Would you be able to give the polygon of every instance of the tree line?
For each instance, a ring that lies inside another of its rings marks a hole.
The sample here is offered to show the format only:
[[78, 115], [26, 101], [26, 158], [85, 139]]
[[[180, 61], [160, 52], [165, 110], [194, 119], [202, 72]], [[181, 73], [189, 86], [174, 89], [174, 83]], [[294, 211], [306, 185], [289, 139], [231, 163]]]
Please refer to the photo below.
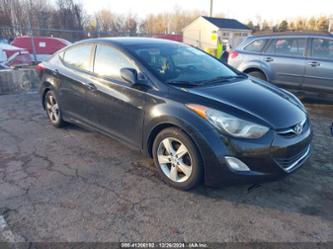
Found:
[[0, 0], [0, 38], [12, 38], [18, 35], [30, 35], [32, 29], [33, 35], [56, 36], [72, 41], [88, 37], [105, 36], [113, 36], [126, 35], [130, 36], [139, 35], [147, 35], [171, 33], [181, 33], [183, 28], [196, 18], [205, 13], [198, 11], [185, 11], [179, 8], [175, 7], [174, 11], [166, 12], [162, 14], [151, 14], [143, 19], [132, 13], [124, 14], [120, 14], [107, 10], [101, 10], [93, 15], [88, 15], [80, 0], [58, 0], [54, 1], [46, 0]]
[[[33, 35], [56, 36], [72, 41], [78, 40], [83, 38], [101, 36], [114, 36], [125, 35], [129, 36], [162, 34], [169, 33], [181, 33], [183, 28], [199, 16], [208, 14], [203, 11], [190, 11], [175, 7], [173, 11], [148, 15], [144, 18], [140, 18], [135, 14], [131, 13], [125, 14], [119, 14], [110, 10], [101, 10], [93, 15], [88, 14], [80, 0], [58, 0], [54, 1], [48, 0], [0, 0], [0, 38], [13, 38], [18, 35], [30, 35], [32, 29]], [[263, 22], [259, 16], [255, 25], [252, 20], [246, 24], [255, 32], [311, 30], [320, 31], [327, 31], [329, 25], [329, 21], [328, 17], [311, 18], [300, 18], [296, 20], [284, 20], [277, 24], [273, 24], [265, 20]], [[217, 17], [224, 17], [223, 13], [215, 15]]]
[[329, 17], [323, 16], [317, 18], [313, 17], [309, 18], [297, 18], [293, 20], [283, 20], [280, 22], [275, 24], [266, 20], [261, 21], [261, 17], [257, 17], [257, 23], [258, 24], [254, 25], [253, 21], [249, 21], [246, 26], [250, 27], [254, 32], [275, 32], [298, 31], [309, 31], [324, 32], [328, 32], [329, 26]]
[[[52, 5], [49, 0], [0, 0], [0, 36], [4, 38], [6, 37], [10, 38], [19, 35], [29, 34], [31, 29], [35, 35], [50, 35], [59, 36], [63, 38], [71, 40], [80, 38], [84, 33], [86, 18], [82, 4], [73, 0], [58, 0]], [[63, 31], [58, 34], [57, 33], [58, 29]]]

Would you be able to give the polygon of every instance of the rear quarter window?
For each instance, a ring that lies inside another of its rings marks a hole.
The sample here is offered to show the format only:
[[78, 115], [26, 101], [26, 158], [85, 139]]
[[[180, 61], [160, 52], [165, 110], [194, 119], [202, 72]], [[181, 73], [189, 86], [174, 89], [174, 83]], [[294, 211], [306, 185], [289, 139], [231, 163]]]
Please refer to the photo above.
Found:
[[326, 59], [333, 60], [333, 40], [327, 39], [315, 38], [314, 40], [313, 38], [311, 52], [312, 57]]

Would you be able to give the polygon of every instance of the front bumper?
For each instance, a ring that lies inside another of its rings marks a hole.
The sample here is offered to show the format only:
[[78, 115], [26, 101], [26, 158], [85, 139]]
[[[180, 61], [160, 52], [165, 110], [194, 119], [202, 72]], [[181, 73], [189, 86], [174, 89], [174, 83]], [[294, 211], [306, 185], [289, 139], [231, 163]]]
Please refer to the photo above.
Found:
[[[219, 133], [214, 129], [197, 134], [196, 140], [201, 151], [205, 167], [205, 184], [209, 186], [229, 185], [240, 184], [251, 184], [268, 181], [273, 181], [288, 175], [306, 163], [310, 157], [311, 153], [312, 130], [309, 122], [301, 134], [293, 136], [283, 136], [272, 130], [262, 138], [254, 140], [225, 137]], [[250, 171], [235, 171], [226, 164], [225, 156], [231, 156], [240, 160], [250, 168]]]

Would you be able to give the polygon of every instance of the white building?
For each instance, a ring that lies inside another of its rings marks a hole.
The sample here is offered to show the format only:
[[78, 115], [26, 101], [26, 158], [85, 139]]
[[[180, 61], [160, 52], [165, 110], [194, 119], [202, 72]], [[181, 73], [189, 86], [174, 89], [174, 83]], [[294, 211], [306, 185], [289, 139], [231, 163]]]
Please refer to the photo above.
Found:
[[236, 47], [240, 42], [252, 33], [251, 29], [245, 25], [234, 19], [218, 18], [208, 17], [204, 16], [200, 16], [187, 26], [183, 30], [183, 39], [184, 43], [200, 48], [204, 50], [209, 49], [215, 49], [217, 45], [217, 40], [220, 36], [224, 45], [228, 44], [232, 46], [232, 48]]

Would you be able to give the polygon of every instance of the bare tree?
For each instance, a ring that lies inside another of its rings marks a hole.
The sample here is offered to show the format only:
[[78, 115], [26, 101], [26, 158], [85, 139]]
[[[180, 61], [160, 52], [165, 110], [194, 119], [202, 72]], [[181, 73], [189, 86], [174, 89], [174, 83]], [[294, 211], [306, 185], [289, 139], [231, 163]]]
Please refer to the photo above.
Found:
[[176, 6], [172, 12], [166, 12], [159, 14], [154, 15], [152, 14], [148, 15], [141, 26], [140, 30], [145, 29], [146, 33], [151, 34], [174, 33], [181, 33], [184, 27], [186, 26], [199, 16], [205, 13], [198, 11], [185, 11]]
[[107, 10], [101, 10], [96, 14], [96, 18], [98, 25], [97, 24], [98, 31], [102, 32], [102, 35], [108, 35], [112, 34], [114, 35], [118, 35], [124, 32], [124, 26], [123, 17], [113, 13], [111, 11]]
[[111, 11], [107, 10], [101, 10], [96, 14], [96, 18], [98, 23], [98, 27], [99, 31], [106, 32], [112, 32], [114, 28], [115, 15], [112, 14]]
[[11, 1], [9, 0], [1, 0], [0, 5], [0, 23], [1, 27], [0, 34], [1, 37], [8, 37], [13, 35], [12, 32], [12, 30], [10, 30], [11, 24], [12, 26], [11, 7]]
[[52, 21], [52, 27], [67, 30], [71, 30], [76, 31], [71, 33], [67, 32], [65, 35], [67, 39], [73, 40], [83, 37], [84, 27], [84, 17], [83, 6], [75, 0], [57, 0], [56, 5], [56, 10], [53, 16]]
[[136, 34], [137, 32], [138, 24], [136, 16], [129, 14], [124, 20], [124, 31], [131, 36], [137, 35]]

